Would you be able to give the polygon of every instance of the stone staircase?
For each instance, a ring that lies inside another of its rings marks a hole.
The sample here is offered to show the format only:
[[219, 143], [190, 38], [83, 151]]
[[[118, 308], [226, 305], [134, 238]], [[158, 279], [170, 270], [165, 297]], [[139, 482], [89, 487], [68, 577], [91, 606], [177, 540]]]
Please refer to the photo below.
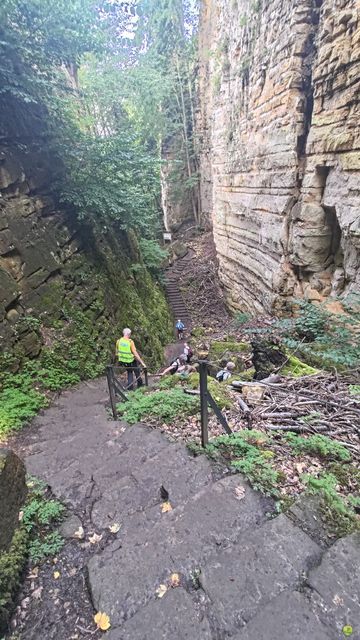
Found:
[[[104, 408], [104, 382], [98, 381], [63, 394], [54, 406], [36, 420], [36, 434], [30, 433], [25, 452], [28, 472], [44, 479], [81, 519], [85, 532], [95, 531], [104, 537], [100, 548], [92, 549], [87, 566], [87, 579], [94, 608], [109, 615], [112, 628], [102, 636], [108, 640], [298, 640], [340, 640], [344, 624], [353, 626], [353, 640], [360, 639], [360, 573], [359, 569], [360, 535], [354, 534], [337, 542], [329, 548], [308, 531], [315, 531], [309, 509], [276, 516], [272, 501], [253, 490], [242, 476], [231, 474], [202, 456], [194, 458], [183, 444], [170, 442], [158, 431], [139, 425], [131, 427], [107, 420]], [[41, 636], [29, 632], [26, 637], [33, 640], [65, 637], [52, 634], [52, 627]], [[160, 494], [162, 484], [168, 492], [171, 510], [164, 512]], [[122, 525], [116, 536], [110, 536], [109, 528], [114, 522]], [[65, 588], [67, 579], [65, 569], [61, 569]]]
[[179, 317], [188, 329], [191, 328], [191, 315], [190, 311], [186, 306], [178, 283], [179, 277], [186, 267], [191, 259], [191, 255], [190, 253], [182, 258], [178, 258], [172, 267], [166, 270], [165, 275], [165, 288], [168, 301], [174, 317], [175, 322]]

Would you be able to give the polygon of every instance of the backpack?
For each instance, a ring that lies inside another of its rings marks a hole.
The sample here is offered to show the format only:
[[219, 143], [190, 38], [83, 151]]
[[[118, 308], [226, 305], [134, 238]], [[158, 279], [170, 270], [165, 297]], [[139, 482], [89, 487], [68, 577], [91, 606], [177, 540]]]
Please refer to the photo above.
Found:
[[218, 382], [222, 382], [224, 380], [224, 376], [225, 372], [226, 371], [223, 370], [219, 371], [216, 375], [216, 379]]
[[192, 358], [194, 354], [194, 353], [190, 346], [188, 349], [187, 358], [189, 362], [191, 358]]

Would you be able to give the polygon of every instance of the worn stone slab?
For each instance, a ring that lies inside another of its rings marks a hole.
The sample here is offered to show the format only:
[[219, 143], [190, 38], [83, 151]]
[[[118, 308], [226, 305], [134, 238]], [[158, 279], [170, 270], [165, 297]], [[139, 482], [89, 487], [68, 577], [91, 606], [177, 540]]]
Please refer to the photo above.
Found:
[[253, 618], [261, 608], [280, 594], [283, 590], [295, 587], [300, 581], [307, 570], [320, 558], [321, 548], [305, 533], [297, 527], [283, 514], [247, 534], [242, 535], [235, 545], [228, 549], [211, 557], [202, 568], [199, 582], [211, 601], [211, 608], [221, 628], [232, 633]]
[[287, 514], [294, 522], [298, 526], [308, 533], [311, 537], [321, 544], [328, 545], [331, 541], [333, 537], [328, 530], [327, 524], [322, 512], [321, 505], [321, 497], [318, 495], [314, 495], [302, 494], [287, 511]]
[[119, 629], [115, 629], [106, 635], [107, 640], [211, 640], [212, 637], [208, 620], [195, 609], [192, 599], [188, 593], [181, 588], [172, 589], [162, 598], [149, 603], [143, 610], [128, 621]]
[[324, 626], [317, 616], [312, 612], [309, 602], [301, 593], [286, 591], [266, 605], [246, 626], [240, 633], [232, 637], [233, 640], [337, 640], [338, 636], [335, 632]]
[[[211, 483], [213, 478], [212, 466], [205, 456], [197, 459], [190, 455], [185, 446], [165, 442], [167, 446], [165, 454], [161, 450], [156, 456], [146, 457], [145, 452], [140, 461], [136, 464], [137, 454], [132, 448], [125, 453], [121, 453], [117, 460], [118, 472], [114, 474], [108, 471], [107, 467], [102, 467], [93, 475], [102, 497], [94, 504], [92, 512], [92, 522], [99, 527], [106, 527], [110, 520], [124, 521], [128, 515], [147, 510], [142, 521], [148, 529], [150, 524], [158, 521], [161, 515], [160, 504], [160, 489], [162, 485], [167, 489], [172, 506], [175, 508], [187, 500], [201, 489]], [[129, 475], [121, 477], [126, 469]]]
[[[158, 586], [168, 580], [171, 573], [176, 572], [190, 578], [191, 571], [198, 568], [207, 557], [216, 550], [231, 544], [246, 530], [252, 531], [265, 520], [268, 503], [239, 476], [229, 476], [200, 491], [190, 500], [170, 513], [163, 514], [160, 522], [149, 531], [145, 528], [132, 531], [128, 528], [127, 535], [115, 544], [91, 559], [88, 565], [89, 583], [95, 608], [108, 613], [115, 624], [119, 625], [153, 599]], [[246, 490], [241, 501], [237, 499], [235, 491], [240, 485]]]
[[358, 532], [339, 540], [324, 554], [321, 564], [310, 572], [308, 580], [310, 586], [313, 590], [313, 601], [319, 604], [323, 612], [325, 619], [330, 620], [340, 633], [345, 624], [353, 627], [353, 633], [352, 638], [360, 639], [360, 533]]

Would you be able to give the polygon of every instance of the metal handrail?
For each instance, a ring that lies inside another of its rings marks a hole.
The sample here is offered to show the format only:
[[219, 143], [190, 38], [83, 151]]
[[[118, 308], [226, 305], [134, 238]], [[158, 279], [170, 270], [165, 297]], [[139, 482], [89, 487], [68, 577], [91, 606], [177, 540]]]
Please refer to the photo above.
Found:
[[119, 365], [108, 365], [106, 368], [106, 373], [109, 391], [110, 401], [112, 411], [114, 420], [118, 419], [116, 404], [117, 397], [123, 402], [127, 402], [128, 400], [126, 393], [129, 389], [129, 385], [125, 386], [116, 374], [121, 370], [121, 372], [140, 370], [144, 375], [145, 380], [144, 385], [148, 387], [148, 375], [147, 368], [140, 365], [132, 367], [124, 367], [118, 364]]

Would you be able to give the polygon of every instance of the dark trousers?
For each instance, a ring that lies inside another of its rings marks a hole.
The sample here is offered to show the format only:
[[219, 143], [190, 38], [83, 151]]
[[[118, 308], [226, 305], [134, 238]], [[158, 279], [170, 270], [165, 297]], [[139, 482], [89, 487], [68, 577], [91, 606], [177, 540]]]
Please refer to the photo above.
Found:
[[142, 387], [143, 383], [139, 366], [136, 360], [130, 363], [119, 362], [119, 365], [125, 367], [127, 370], [127, 390], [134, 390], [133, 377], [134, 373], [138, 389], [141, 385]]

